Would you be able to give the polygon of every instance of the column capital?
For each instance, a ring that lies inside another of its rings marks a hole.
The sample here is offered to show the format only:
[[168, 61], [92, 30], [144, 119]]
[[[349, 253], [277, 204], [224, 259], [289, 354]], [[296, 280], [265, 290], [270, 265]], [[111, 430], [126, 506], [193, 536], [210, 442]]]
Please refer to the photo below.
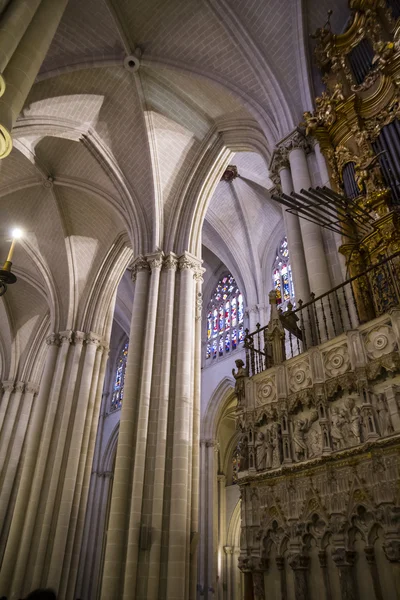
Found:
[[302, 149], [306, 153], [311, 152], [312, 148], [310, 144], [310, 138], [306, 137], [302, 131], [296, 129], [279, 143], [279, 148], [284, 148], [287, 153], [287, 157], [289, 158], [291, 151], [298, 149]]
[[59, 346], [61, 342], [60, 337], [58, 333], [53, 332], [48, 336], [46, 338], [46, 344], [50, 346]]
[[232, 546], [226, 545], [227, 546], [223, 546], [224, 551], [226, 555], [232, 555], [234, 551], [234, 548]]
[[153, 253], [148, 254], [146, 257], [147, 263], [150, 268], [151, 271], [162, 268], [163, 264], [164, 253], [160, 250]]
[[60, 332], [59, 333], [60, 344], [67, 343], [72, 344], [74, 340], [74, 333], [72, 330], [69, 330]]
[[102, 338], [103, 337], [98, 334], [91, 332], [89, 332], [86, 336], [85, 342], [89, 345], [94, 345], [98, 347], [102, 345]]
[[25, 382], [21, 381], [17, 381], [15, 384], [15, 391], [23, 393], [25, 389]]
[[169, 254], [164, 257], [163, 264], [163, 269], [166, 270], [171, 270], [176, 271], [178, 267], [178, 257], [175, 253], [171, 252]]
[[39, 387], [37, 384], [30, 382], [29, 381], [26, 385], [25, 390], [26, 393], [29, 393], [34, 395], [38, 393], [39, 389]]
[[12, 380], [5, 380], [7, 381], [3, 381], [2, 384], [1, 384], [4, 391], [8, 391], [12, 392], [14, 389], [15, 382]]
[[142, 271], [150, 271], [150, 267], [146, 259], [143, 255], [139, 255], [132, 263], [131, 266], [131, 277], [133, 282], [137, 281], [136, 280], [137, 274]]
[[186, 251], [178, 258], [178, 266], [180, 271], [186, 270], [190, 270], [195, 271], [202, 267], [201, 266], [202, 261], [190, 253]]

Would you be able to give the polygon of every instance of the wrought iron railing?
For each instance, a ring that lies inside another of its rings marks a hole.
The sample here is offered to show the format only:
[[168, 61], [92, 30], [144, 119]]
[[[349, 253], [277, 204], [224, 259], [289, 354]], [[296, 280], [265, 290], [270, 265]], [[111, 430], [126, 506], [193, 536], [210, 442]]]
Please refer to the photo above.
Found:
[[[311, 294], [312, 300], [304, 304], [300, 299], [295, 310], [288, 306], [288, 310], [280, 314], [285, 358], [291, 358], [315, 346], [334, 338], [344, 332], [355, 328], [359, 325], [383, 314], [391, 308], [400, 306], [400, 252], [397, 252], [318, 297]], [[262, 327], [257, 323], [257, 329], [252, 332], [246, 331], [244, 344], [246, 355], [246, 366], [250, 376], [265, 370], [276, 364], [273, 353], [272, 335], [277, 335], [276, 331], [272, 334], [270, 324]]]

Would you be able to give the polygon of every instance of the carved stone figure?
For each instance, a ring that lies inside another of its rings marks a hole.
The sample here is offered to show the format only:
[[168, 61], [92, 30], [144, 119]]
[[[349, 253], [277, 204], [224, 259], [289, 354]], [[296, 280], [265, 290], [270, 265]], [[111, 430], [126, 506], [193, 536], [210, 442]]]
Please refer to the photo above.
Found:
[[257, 434], [255, 442], [256, 460], [256, 469], [261, 470], [265, 469], [265, 450], [264, 435], [260, 430]]
[[350, 429], [351, 433], [354, 437], [356, 439], [357, 443], [361, 443], [361, 422], [360, 409], [355, 406], [351, 409], [350, 416]]
[[379, 394], [377, 399], [376, 406], [378, 417], [380, 434], [383, 436], [391, 434], [393, 432], [393, 428], [391, 424], [390, 419], [386, 405], [385, 398], [384, 394]]
[[272, 440], [273, 446], [273, 455], [272, 468], [276, 468], [280, 466], [282, 462], [282, 438], [280, 428], [275, 422], [271, 429]]
[[242, 406], [245, 395], [245, 378], [248, 377], [248, 372], [242, 359], [237, 359], [235, 362], [237, 368], [237, 372], [235, 374], [235, 369], [232, 369], [232, 373], [235, 379], [235, 391], [237, 396], [237, 400], [238, 406]]
[[240, 465], [239, 469], [240, 471], [247, 470], [248, 468], [248, 442], [247, 437], [244, 437], [240, 445]]
[[294, 448], [296, 455], [297, 461], [303, 460], [308, 458], [308, 448], [307, 444], [305, 440], [305, 435], [309, 428], [309, 419], [303, 419], [298, 418], [294, 423], [293, 440], [294, 444]]
[[266, 451], [265, 449], [266, 461], [266, 468], [268, 469], [272, 468], [273, 462], [274, 445], [272, 437], [271, 430], [267, 430], [265, 438], [265, 445]]
[[344, 447], [344, 438], [342, 430], [345, 422], [344, 416], [340, 414], [338, 408], [334, 407], [332, 410], [331, 423], [331, 437], [334, 448], [336, 450], [340, 449]]

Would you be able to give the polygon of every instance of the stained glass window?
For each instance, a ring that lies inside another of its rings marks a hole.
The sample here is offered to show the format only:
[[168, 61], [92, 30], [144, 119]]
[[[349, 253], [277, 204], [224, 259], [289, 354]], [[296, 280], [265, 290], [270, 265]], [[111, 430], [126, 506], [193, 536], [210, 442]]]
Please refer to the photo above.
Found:
[[239, 289], [233, 276], [229, 274], [221, 279], [218, 283], [209, 303], [207, 318], [207, 334], [206, 359], [216, 359], [228, 354], [237, 348], [238, 344], [242, 344], [244, 340], [244, 308], [243, 297]]
[[122, 404], [124, 388], [125, 374], [129, 342], [126, 342], [122, 349], [117, 362], [113, 393], [111, 403], [111, 410], [116, 410], [121, 408]]
[[290, 300], [294, 306], [294, 290], [291, 267], [289, 261], [289, 252], [287, 238], [285, 237], [280, 243], [277, 249], [275, 262], [274, 262], [272, 278], [273, 278], [273, 286], [276, 292], [277, 300], [277, 304], [282, 308], [284, 308]]

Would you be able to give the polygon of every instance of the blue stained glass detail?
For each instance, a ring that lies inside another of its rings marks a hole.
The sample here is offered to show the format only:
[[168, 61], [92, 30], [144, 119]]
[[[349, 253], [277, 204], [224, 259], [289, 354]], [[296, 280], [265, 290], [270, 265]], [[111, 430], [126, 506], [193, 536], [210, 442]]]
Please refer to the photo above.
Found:
[[126, 342], [124, 346], [118, 359], [113, 392], [111, 403], [111, 410], [116, 410], [121, 408], [123, 399], [126, 365], [128, 352], [129, 342]]

